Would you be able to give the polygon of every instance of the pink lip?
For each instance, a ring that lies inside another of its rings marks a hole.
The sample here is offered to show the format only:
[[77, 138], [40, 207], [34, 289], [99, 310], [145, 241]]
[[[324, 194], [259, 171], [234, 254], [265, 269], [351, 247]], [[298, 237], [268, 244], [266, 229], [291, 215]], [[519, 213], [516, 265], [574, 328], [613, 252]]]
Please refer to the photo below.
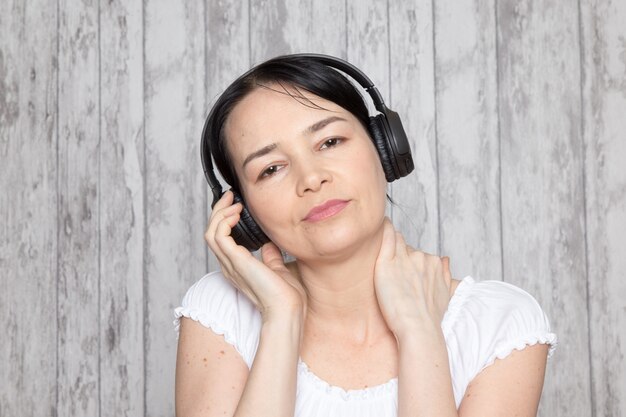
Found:
[[341, 211], [348, 205], [349, 201], [344, 200], [332, 199], [334, 200], [329, 200], [322, 204], [311, 209], [304, 219], [305, 221], [314, 222], [320, 221], [333, 216]]

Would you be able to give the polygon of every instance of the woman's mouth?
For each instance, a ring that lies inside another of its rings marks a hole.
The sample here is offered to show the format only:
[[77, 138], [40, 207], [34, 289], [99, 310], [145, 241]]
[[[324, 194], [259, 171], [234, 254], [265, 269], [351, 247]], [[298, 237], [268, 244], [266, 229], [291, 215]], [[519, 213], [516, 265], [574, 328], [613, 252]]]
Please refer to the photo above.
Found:
[[304, 219], [306, 221], [313, 222], [317, 222], [328, 218], [333, 216], [343, 210], [349, 203], [349, 201], [345, 200], [334, 199], [326, 201], [326, 202], [311, 209]]

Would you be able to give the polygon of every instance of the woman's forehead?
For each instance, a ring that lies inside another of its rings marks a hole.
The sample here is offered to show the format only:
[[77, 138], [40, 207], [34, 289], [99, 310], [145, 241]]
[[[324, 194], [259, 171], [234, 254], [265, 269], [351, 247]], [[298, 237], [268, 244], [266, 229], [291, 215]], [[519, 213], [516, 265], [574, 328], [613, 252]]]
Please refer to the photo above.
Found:
[[274, 116], [280, 117], [283, 112], [286, 114], [301, 115], [309, 114], [313, 117], [319, 117], [319, 111], [342, 112], [346, 112], [346, 110], [331, 101], [325, 99], [305, 90], [293, 87], [274, 84], [261, 85], [245, 96], [233, 109], [229, 118], [230, 120], [237, 118], [247, 123], [251, 120], [256, 120], [261, 121], [270, 116]]
[[308, 92], [287, 87], [287, 92], [280, 86], [274, 86], [268, 87], [258, 87], [246, 96], [234, 107], [225, 124], [225, 130], [227, 145], [231, 152], [231, 156], [236, 160], [240, 157], [241, 152], [260, 147], [288, 138], [301, 135], [309, 127], [313, 124], [332, 115], [342, 118], [351, 123], [357, 119], [351, 113], [334, 103]]

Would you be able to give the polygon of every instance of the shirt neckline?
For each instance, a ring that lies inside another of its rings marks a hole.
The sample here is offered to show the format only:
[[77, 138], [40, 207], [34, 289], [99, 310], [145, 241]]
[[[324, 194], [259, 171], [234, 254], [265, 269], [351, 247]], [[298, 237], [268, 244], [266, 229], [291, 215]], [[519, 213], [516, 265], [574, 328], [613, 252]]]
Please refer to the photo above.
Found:
[[[397, 391], [398, 378], [394, 377], [384, 383], [361, 389], [345, 389], [336, 385], [332, 385], [315, 374], [299, 356], [298, 361], [298, 375], [303, 377], [318, 389], [323, 391], [328, 394], [340, 397], [345, 400], [372, 398], [391, 395]], [[441, 325], [445, 337], [449, 332], [450, 328], [457, 318], [459, 310], [464, 302], [468, 287], [475, 282], [471, 276], [466, 276], [460, 282], [451, 298]]]

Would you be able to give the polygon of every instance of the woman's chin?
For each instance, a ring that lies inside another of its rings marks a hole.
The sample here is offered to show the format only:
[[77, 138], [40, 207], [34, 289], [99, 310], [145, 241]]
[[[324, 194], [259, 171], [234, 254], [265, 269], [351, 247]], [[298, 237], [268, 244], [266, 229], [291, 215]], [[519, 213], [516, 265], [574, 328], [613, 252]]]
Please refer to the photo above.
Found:
[[[313, 261], [317, 259], [322, 259], [326, 262], [337, 260], [345, 259], [350, 257], [365, 245], [374, 241], [375, 230], [366, 230], [363, 226], [353, 225], [348, 225], [344, 224], [326, 228], [322, 227], [306, 228], [306, 232], [297, 242], [292, 241], [285, 246], [286, 251], [297, 259], [308, 261]], [[294, 248], [290, 251], [288, 247]]]

